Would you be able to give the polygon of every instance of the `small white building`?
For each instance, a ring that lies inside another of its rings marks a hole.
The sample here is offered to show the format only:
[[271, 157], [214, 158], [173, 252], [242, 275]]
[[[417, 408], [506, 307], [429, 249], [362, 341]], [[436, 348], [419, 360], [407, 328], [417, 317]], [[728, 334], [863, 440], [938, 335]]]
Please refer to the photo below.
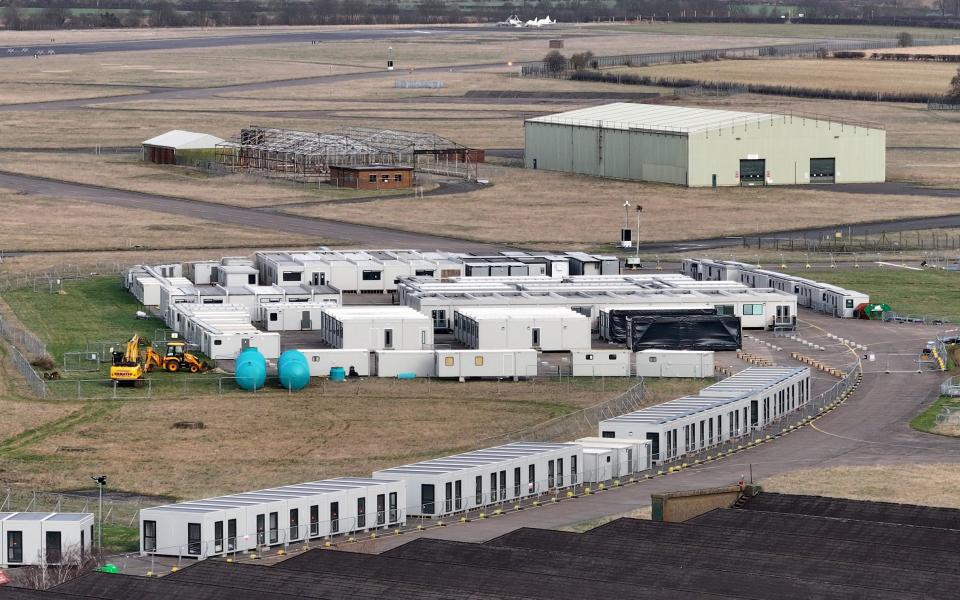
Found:
[[225, 287], [232, 287], [255, 286], [259, 285], [259, 271], [252, 266], [246, 265], [225, 265], [221, 264], [213, 267], [211, 273], [211, 283], [215, 283]]
[[609, 349], [592, 349], [588, 350], [575, 350], [571, 352], [571, 362], [572, 376], [577, 377], [629, 377], [631, 373], [631, 360], [632, 354], [629, 350]]
[[259, 305], [258, 310], [257, 324], [266, 331], [309, 331], [321, 329], [323, 309], [334, 308], [340, 305], [338, 298], [315, 302], [290, 302], [268, 303]]
[[636, 376], [647, 377], [709, 378], [715, 375], [714, 351], [706, 351], [670, 350], [650, 349], [636, 352]]
[[522, 349], [529, 348], [544, 351], [566, 351], [591, 348], [590, 318], [568, 308], [560, 307], [488, 307], [484, 308], [458, 309], [454, 315], [454, 334], [456, 339], [470, 348], [479, 349]]
[[402, 482], [389, 480], [345, 477], [142, 509], [140, 513], [141, 555], [150, 554], [189, 557], [199, 559], [298, 543], [315, 539], [402, 525], [407, 521], [405, 487]]
[[510, 501], [575, 485], [581, 482], [582, 447], [575, 444], [533, 443], [512, 443], [509, 444], [377, 471], [372, 474], [373, 478], [403, 481], [407, 489], [409, 505], [408, 515], [440, 518], [468, 510], [505, 503]]
[[375, 372], [378, 377], [396, 377], [402, 374], [411, 374], [417, 377], [435, 377], [437, 368], [436, 351], [432, 350], [409, 351], [379, 350], [374, 353], [375, 365]]
[[538, 374], [538, 352], [532, 349], [522, 350], [436, 350], [436, 376], [440, 378], [457, 378], [461, 380], [469, 378], [510, 378], [514, 379], [534, 377]]
[[[616, 439], [592, 437], [579, 438], [574, 442], [584, 447], [584, 482], [600, 482], [618, 478], [626, 478], [651, 468], [651, 461], [650, 442], [646, 440], [632, 439]], [[593, 457], [587, 457], [587, 451], [593, 451]]]
[[408, 307], [392, 306], [351, 306], [327, 309], [323, 312], [321, 329], [323, 341], [333, 348], [379, 350], [416, 350], [431, 349], [433, 345], [433, 324], [430, 318]]
[[358, 376], [370, 376], [370, 352], [366, 349], [325, 349], [296, 349], [306, 357], [311, 377], [329, 377], [330, 370], [335, 367], [343, 368], [345, 372], [349, 374], [352, 367]]
[[7, 512], [0, 512], [0, 538], [3, 542], [3, 550], [0, 554], [0, 567], [9, 567], [35, 565], [55, 565], [64, 562], [74, 562], [79, 558], [91, 555], [93, 551], [94, 515], [90, 513]]

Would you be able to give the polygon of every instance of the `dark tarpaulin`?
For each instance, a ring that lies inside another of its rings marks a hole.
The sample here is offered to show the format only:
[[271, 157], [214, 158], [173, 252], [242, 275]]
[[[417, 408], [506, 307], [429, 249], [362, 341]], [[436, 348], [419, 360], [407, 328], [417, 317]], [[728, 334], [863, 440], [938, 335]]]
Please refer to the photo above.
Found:
[[630, 333], [628, 347], [634, 351], [650, 349], [681, 350], [708, 350], [721, 351], [738, 350], [742, 347], [741, 322], [739, 317], [727, 315], [681, 315], [675, 316], [637, 315], [628, 319]]
[[716, 308], [685, 308], [679, 309], [648, 310], [644, 309], [614, 309], [607, 311], [607, 321], [608, 327], [606, 332], [609, 342], [626, 344], [629, 330], [628, 319], [634, 316], [672, 316], [695, 315], [716, 315]]

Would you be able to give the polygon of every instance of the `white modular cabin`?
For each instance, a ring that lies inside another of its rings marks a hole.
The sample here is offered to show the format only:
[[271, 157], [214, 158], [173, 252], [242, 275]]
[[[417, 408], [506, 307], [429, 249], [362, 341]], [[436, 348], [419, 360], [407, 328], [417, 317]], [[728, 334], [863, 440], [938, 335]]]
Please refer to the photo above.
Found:
[[93, 551], [94, 515], [89, 513], [8, 512], [0, 512], [0, 538], [3, 544], [3, 550], [0, 554], [0, 568], [22, 566], [55, 565], [63, 563], [76, 563], [78, 559], [92, 555]]
[[636, 353], [636, 373], [638, 377], [709, 378], [715, 376], [715, 356], [713, 351], [673, 350], [648, 349]]
[[228, 265], [222, 264], [212, 268], [211, 273], [211, 282], [224, 287], [240, 287], [248, 285], [259, 285], [259, 271], [252, 266], [246, 265]]
[[568, 308], [560, 307], [498, 307], [488, 308], [460, 309], [454, 313], [454, 334], [456, 339], [468, 347], [475, 349], [534, 349], [544, 351], [567, 351], [591, 348], [591, 331], [589, 318]]
[[375, 367], [375, 372], [378, 377], [397, 377], [403, 374], [411, 374], [417, 377], [435, 377], [437, 373], [437, 366], [436, 351], [432, 350], [408, 351], [399, 351], [381, 350], [374, 353]]
[[316, 302], [286, 302], [262, 304], [258, 307], [259, 311], [257, 322], [260, 327], [267, 331], [311, 331], [321, 329], [322, 315], [324, 309], [339, 306], [339, 302], [335, 300]]
[[130, 291], [140, 304], [150, 307], [159, 307], [161, 290], [163, 286], [162, 282], [156, 278], [143, 275], [134, 278], [130, 287]]
[[221, 264], [219, 261], [193, 261], [184, 264], [185, 276], [196, 285], [210, 285], [214, 283], [213, 276], [213, 270]]
[[306, 357], [311, 377], [329, 377], [331, 367], [342, 367], [348, 374], [353, 366], [358, 376], [370, 376], [370, 351], [365, 349], [297, 349]]
[[457, 378], [463, 380], [469, 378], [510, 378], [514, 379], [534, 377], [538, 374], [538, 352], [532, 349], [520, 350], [436, 350], [436, 377], [441, 378]]
[[402, 525], [406, 522], [404, 482], [383, 479], [351, 478], [344, 477], [141, 509], [140, 514], [140, 555], [154, 554], [202, 559], [242, 552], [254, 552], [267, 547], [302, 543], [309, 540]]
[[375, 478], [401, 480], [406, 484], [409, 516], [441, 518], [464, 511], [500, 504], [581, 483], [582, 447], [575, 444], [541, 443], [512, 443], [505, 445], [377, 471], [371, 475]]
[[323, 341], [334, 348], [380, 350], [417, 350], [432, 349], [434, 341], [433, 322], [427, 317], [408, 307], [388, 306], [351, 306], [327, 309], [323, 312], [321, 329]]
[[[614, 478], [622, 478], [637, 474], [650, 469], [652, 465], [652, 460], [649, 441], [637, 439], [616, 439], [593, 437], [584, 437], [573, 442], [581, 445], [585, 448], [608, 448], [614, 451], [611, 456], [612, 468], [612, 474]], [[589, 482], [605, 480], [596, 479], [597, 475], [590, 475], [585, 463], [584, 474], [584, 480]], [[590, 477], [596, 478], [591, 481]]]
[[600, 349], [592, 350], [575, 350], [571, 352], [571, 372], [574, 377], [629, 377], [631, 373], [631, 364], [632, 352], [628, 350]]
[[599, 426], [600, 436], [606, 438], [636, 438], [649, 440], [654, 463], [658, 464], [675, 460], [710, 448], [731, 439], [739, 438], [768, 425], [781, 417], [805, 405], [811, 397], [809, 368], [752, 367], [705, 388], [696, 395], [681, 398], [601, 421]]

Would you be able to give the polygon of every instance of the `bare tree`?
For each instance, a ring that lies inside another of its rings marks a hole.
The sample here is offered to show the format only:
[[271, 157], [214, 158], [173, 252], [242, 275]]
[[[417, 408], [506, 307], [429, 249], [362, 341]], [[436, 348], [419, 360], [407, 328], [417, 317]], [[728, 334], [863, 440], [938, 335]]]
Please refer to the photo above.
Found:
[[573, 54], [570, 58], [570, 62], [575, 70], [583, 70], [589, 66], [594, 55], [591, 51], [587, 51]]
[[904, 31], [898, 34], [897, 38], [897, 42], [899, 47], [910, 47], [914, 45], [914, 40], [912, 34], [908, 32]]
[[951, 102], [956, 103], [960, 103], [960, 69], [959, 67], [956, 74], [951, 80], [950, 85], [946, 97]]
[[552, 50], [543, 59], [548, 71], [555, 73], [563, 72], [567, 66], [567, 58], [557, 50]]
[[[41, 554], [39, 558], [42, 565], [36, 566], [23, 567], [17, 575], [23, 577], [19, 581], [21, 586], [33, 589], [45, 590], [61, 584], [93, 570], [97, 567], [99, 558], [95, 551], [86, 553], [79, 545], [73, 545], [62, 550], [59, 557], [48, 557]], [[47, 558], [54, 559], [59, 558], [59, 560], [51, 564], [46, 564]]]

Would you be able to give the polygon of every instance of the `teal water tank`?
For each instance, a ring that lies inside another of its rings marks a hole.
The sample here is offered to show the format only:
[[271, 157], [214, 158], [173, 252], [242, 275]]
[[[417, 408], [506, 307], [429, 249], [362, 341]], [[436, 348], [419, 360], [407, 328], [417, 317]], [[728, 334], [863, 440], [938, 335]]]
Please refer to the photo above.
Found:
[[346, 373], [344, 367], [331, 367], [329, 374], [330, 381], [337, 382], [341, 382], [345, 381], [346, 377]]
[[255, 348], [247, 348], [240, 353], [236, 360], [235, 375], [238, 386], [242, 389], [252, 391], [262, 388], [266, 380], [266, 361], [263, 355]]
[[310, 375], [308, 362], [306, 357], [300, 352], [296, 350], [286, 350], [281, 356], [278, 362], [278, 374], [281, 385], [284, 389], [293, 390], [300, 390], [306, 387], [309, 383]]

